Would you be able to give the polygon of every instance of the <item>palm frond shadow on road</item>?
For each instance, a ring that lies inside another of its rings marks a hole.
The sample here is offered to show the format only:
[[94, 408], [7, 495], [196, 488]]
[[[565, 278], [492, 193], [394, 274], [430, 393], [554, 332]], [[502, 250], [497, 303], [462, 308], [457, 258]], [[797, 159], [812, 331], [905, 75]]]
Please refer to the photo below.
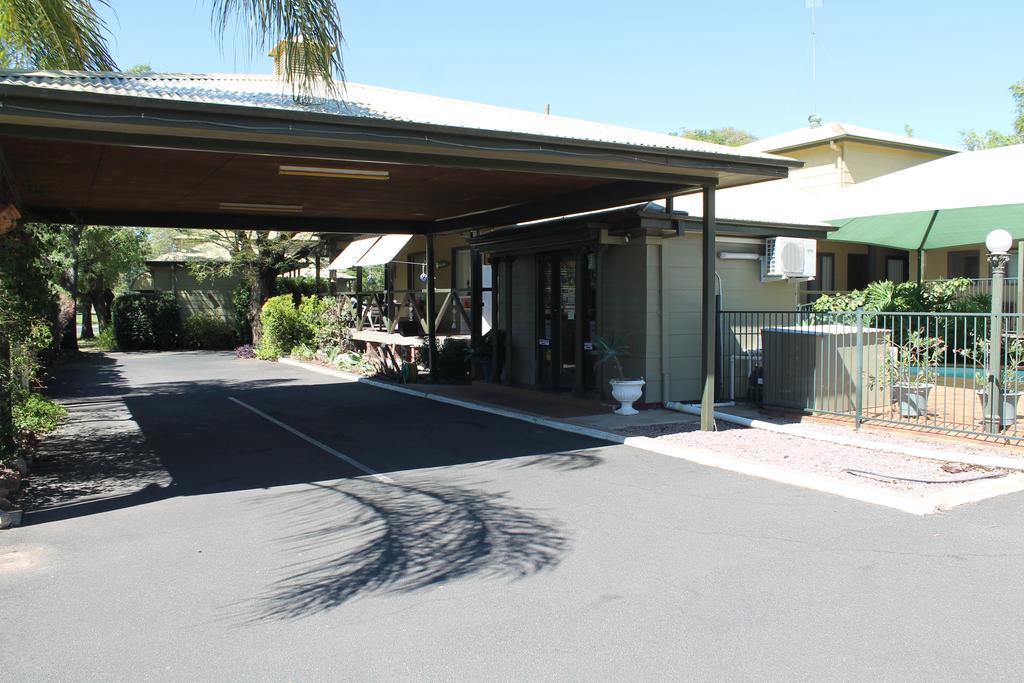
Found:
[[335, 519], [336, 523], [314, 525], [300, 530], [285, 542], [289, 555], [311, 558], [286, 566], [287, 575], [276, 582], [258, 600], [253, 620], [297, 618], [335, 608], [363, 594], [382, 591], [409, 592], [469, 576], [522, 578], [556, 566], [569, 547], [568, 537], [554, 524], [512, 504], [505, 494], [430, 482], [412, 484], [386, 483], [371, 479], [353, 479], [331, 484], [312, 484], [313, 488], [287, 494], [291, 499], [284, 513], [312, 520]]

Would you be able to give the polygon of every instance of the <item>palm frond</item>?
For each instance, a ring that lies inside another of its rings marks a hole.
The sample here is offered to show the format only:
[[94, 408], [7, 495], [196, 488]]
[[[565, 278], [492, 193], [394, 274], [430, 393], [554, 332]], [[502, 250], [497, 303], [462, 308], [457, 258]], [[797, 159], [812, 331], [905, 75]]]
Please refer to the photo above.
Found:
[[[90, 0], [0, 0], [0, 53], [11, 66], [48, 69], [87, 70], [112, 70], [117, 67], [107, 47], [107, 27]], [[106, 0], [96, 0], [106, 6]]]
[[232, 27], [237, 28], [240, 35], [248, 44], [250, 54], [273, 47], [284, 41], [286, 71], [283, 78], [291, 85], [294, 95], [308, 98], [319, 92], [326, 92], [329, 97], [336, 96], [337, 90], [335, 78], [345, 79], [340, 49], [343, 41], [340, 16], [334, 0], [212, 0], [212, 24], [221, 41]]

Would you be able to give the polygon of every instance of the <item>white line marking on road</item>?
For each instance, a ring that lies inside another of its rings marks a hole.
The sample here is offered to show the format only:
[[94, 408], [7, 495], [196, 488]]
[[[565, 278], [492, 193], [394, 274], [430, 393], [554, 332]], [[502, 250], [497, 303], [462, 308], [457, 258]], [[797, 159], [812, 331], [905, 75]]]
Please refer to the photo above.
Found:
[[315, 446], [380, 481], [386, 483], [393, 483], [392, 479], [379, 473], [360, 462], [307, 435], [285, 423], [234, 397], [228, 397], [230, 400], [309, 443]]

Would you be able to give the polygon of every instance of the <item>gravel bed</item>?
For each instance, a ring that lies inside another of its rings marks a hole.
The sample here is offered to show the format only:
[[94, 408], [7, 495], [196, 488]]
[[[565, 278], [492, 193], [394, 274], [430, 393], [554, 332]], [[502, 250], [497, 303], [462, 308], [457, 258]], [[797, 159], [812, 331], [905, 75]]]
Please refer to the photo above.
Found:
[[[867, 485], [912, 495], [924, 495], [936, 491], [966, 485], [952, 480], [966, 479], [1008, 473], [1004, 470], [946, 463], [868, 449], [846, 446], [773, 432], [748, 428], [717, 420], [718, 432], [701, 432], [696, 422], [630, 427], [618, 431], [629, 436], [645, 436], [683, 446], [689, 446], [765, 464]], [[938, 481], [943, 483], [927, 483], [900, 481], [885, 476]], [[878, 477], [858, 476], [846, 470], [861, 470], [882, 475]]]
[[869, 441], [906, 447], [933, 448], [938, 450], [963, 452], [969, 454], [1024, 458], [1024, 444], [1008, 444], [992, 443], [966, 437], [953, 437], [943, 438], [938, 435], [895, 428], [885, 429], [871, 425], [865, 425], [859, 432], [855, 432], [852, 425], [833, 424], [820, 420], [806, 420], [798, 422], [794, 420], [763, 415], [757, 415], [756, 419], [782, 425], [798, 424], [801, 429], [849, 437], [855, 435], [859, 438]]

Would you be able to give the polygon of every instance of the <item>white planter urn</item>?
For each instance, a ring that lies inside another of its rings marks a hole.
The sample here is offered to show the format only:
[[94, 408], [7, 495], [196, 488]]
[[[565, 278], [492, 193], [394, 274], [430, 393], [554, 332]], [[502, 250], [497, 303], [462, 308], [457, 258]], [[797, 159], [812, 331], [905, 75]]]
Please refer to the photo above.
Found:
[[634, 408], [632, 404], [641, 398], [645, 381], [642, 377], [638, 379], [611, 379], [610, 382], [613, 398], [620, 402], [620, 407], [613, 412], [616, 414], [626, 416], [638, 415], [638, 411]]

